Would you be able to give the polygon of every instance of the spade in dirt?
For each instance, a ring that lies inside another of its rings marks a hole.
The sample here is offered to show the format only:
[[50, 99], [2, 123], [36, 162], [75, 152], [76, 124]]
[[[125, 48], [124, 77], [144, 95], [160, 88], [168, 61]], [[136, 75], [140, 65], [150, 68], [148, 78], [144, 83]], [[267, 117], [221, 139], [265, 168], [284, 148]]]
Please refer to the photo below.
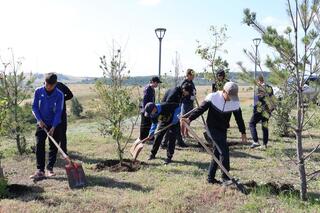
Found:
[[85, 186], [86, 184], [86, 177], [83, 169], [81, 164], [76, 162], [72, 161], [68, 155], [63, 151], [59, 145], [51, 135], [50, 136], [48, 132], [45, 128], [44, 130], [49, 138], [54, 144], [62, 155], [65, 160], [66, 160], [67, 164], [65, 167], [68, 179], [69, 186], [71, 189], [76, 188], [81, 188]]
[[[146, 139], [141, 140], [138, 138], [133, 144], [130, 149], [130, 152], [133, 158], [133, 161], [137, 161], [136, 160], [144, 146], [144, 143], [150, 139], [149, 137], [145, 138]], [[160, 133], [166, 130], [175, 124], [170, 124], [165, 127], [161, 129], [156, 132], [155, 132], [153, 136], [155, 136]], [[185, 114], [180, 117], [181, 118], [185, 117], [192, 113], [192, 112], [196, 110], [196, 108], [194, 108], [194, 109]]]
[[[239, 191], [246, 195], [249, 193], [248, 191], [243, 184], [242, 184], [237, 180], [233, 177], [231, 175], [222, 164], [216, 157], [211, 149], [203, 142], [192, 128], [183, 120], [181, 121], [185, 123], [183, 124], [188, 130], [191, 134], [204, 148], [212, 157], [213, 159], [218, 165], [223, 172], [227, 175], [232, 182], [237, 188]], [[217, 144], [216, 147], [218, 147]]]

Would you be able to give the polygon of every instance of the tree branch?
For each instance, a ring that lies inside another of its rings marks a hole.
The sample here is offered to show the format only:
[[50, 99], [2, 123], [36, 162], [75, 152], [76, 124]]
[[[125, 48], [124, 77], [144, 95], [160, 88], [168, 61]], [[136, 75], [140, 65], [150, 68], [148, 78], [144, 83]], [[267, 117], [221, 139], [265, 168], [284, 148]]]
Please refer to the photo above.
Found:
[[311, 152], [304, 157], [302, 158], [305, 160], [306, 160], [316, 151], [317, 151], [320, 146], [320, 144], [318, 144]]

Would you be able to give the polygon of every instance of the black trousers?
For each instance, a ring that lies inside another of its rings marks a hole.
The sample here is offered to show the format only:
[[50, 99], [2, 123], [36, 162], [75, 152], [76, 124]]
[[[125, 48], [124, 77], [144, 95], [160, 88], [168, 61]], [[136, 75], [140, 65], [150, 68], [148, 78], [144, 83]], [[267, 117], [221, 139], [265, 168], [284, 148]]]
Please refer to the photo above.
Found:
[[[230, 169], [230, 163], [229, 148], [227, 142], [227, 130], [210, 129], [210, 132], [213, 139], [219, 147], [222, 153], [221, 156], [217, 148], [214, 149], [214, 156], [222, 162], [222, 164], [228, 172]], [[208, 181], [212, 181], [215, 177], [218, 166], [218, 165], [212, 158], [212, 160], [209, 167], [208, 177]], [[222, 179], [227, 180], [229, 179], [226, 174], [222, 172]]]
[[[35, 133], [36, 139], [36, 153], [37, 165], [37, 169], [44, 172], [45, 166], [45, 143], [47, 136], [46, 132], [41, 128], [38, 125]], [[47, 169], [52, 170], [56, 161], [57, 156], [57, 152], [58, 150], [51, 140], [49, 140], [49, 156], [48, 160]], [[63, 132], [60, 126], [57, 126], [57, 127], [54, 132], [53, 137], [58, 143], [61, 143], [61, 139], [63, 134]], [[51, 127], [47, 128], [50, 129]]]
[[[180, 122], [177, 124], [179, 128], [177, 131], [176, 136], [176, 140], [177, 144], [184, 144], [184, 142], [182, 138], [180, 126]], [[166, 133], [164, 137], [164, 139], [162, 143], [163, 144], [166, 146], [167, 145], [169, 141], [171, 136], [169, 135], [171, 134]]]
[[67, 154], [67, 134], [66, 136], [67, 132], [67, 120], [63, 120], [61, 124], [60, 123], [58, 127], [61, 131], [60, 144], [60, 146], [65, 153]]
[[140, 131], [140, 135], [139, 139], [142, 140], [148, 137], [150, 128], [151, 128], [152, 122], [151, 123], [151, 118], [147, 117], [144, 116], [144, 113], [141, 113], [141, 118]]
[[255, 109], [249, 123], [250, 131], [254, 142], [258, 142], [259, 140], [256, 128], [257, 123], [262, 122], [263, 143], [265, 145], [267, 145], [269, 136], [268, 126], [268, 122], [269, 118], [266, 118], [266, 117], [261, 114], [263, 113], [257, 112]]
[[[167, 149], [167, 157], [171, 159], [173, 156], [175, 148], [175, 145], [176, 137], [180, 129], [180, 128], [179, 124], [175, 124], [166, 130], [162, 132], [155, 136], [155, 140], [151, 151], [151, 154], [155, 156], [157, 153], [161, 144], [161, 142], [165, 134], [167, 134], [169, 139]], [[160, 130], [164, 128], [170, 124], [161, 122], [160, 123], [157, 129], [158, 130]]]

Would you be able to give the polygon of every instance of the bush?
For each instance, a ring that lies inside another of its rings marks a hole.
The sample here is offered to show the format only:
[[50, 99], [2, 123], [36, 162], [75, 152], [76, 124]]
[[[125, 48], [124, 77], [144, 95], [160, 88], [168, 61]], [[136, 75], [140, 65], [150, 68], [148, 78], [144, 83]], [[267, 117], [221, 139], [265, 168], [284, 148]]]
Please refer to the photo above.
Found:
[[1, 179], [0, 177], [0, 198], [4, 198], [7, 197], [9, 192], [8, 191], [8, 182], [6, 178], [2, 177]]
[[83, 112], [83, 108], [82, 106], [76, 97], [73, 97], [71, 104], [71, 111], [74, 116], [78, 118], [79, 118], [82, 112]]

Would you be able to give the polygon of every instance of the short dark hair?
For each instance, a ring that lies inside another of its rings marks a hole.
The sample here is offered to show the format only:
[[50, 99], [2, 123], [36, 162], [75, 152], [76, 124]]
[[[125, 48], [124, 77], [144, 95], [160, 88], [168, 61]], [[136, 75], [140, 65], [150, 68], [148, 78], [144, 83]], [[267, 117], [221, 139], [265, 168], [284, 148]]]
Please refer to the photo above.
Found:
[[258, 79], [260, 82], [264, 82], [264, 78], [263, 75], [259, 75], [258, 78]]
[[185, 83], [181, 86], [182, 90], [184, 90], [190, 93], [191, 95], [193, 92], [193, 85], [189, 83]]
[[48, 84], [53, 85], [57, 83], [57, 75], [54, 73], [47, 73], [45, 76], [45, 82]]
[[220, 76], [225, 77], [225, 71], [222, 69], [220, 69], [218, 70], [216, 75], [219, 77]]
[[191, 75], [195, 76], [193, 75], [195, 75], [195, 71], [193, 69], [189, 68], [188, 70], [187, 68], [186, 75], [186, 76]]

